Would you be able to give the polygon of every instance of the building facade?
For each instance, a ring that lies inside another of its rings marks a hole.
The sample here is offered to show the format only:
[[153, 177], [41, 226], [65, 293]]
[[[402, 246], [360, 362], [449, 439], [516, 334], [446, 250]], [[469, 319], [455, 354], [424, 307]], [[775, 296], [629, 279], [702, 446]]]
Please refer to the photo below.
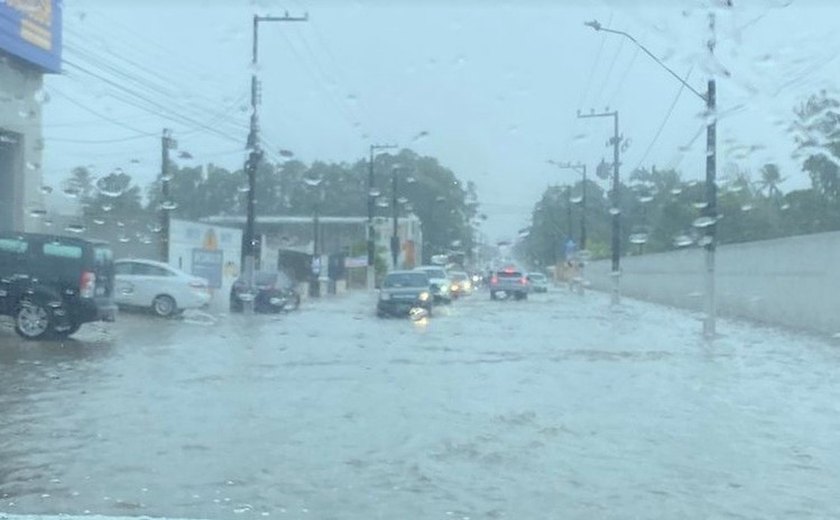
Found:
[[3, 0], [0, 4], [0, 230], [41, 231], [41, 219], [35, 218], [44, 207], [41, 164], [44, 146], [41, 121], [42, 105], [46, 98], [43, 87], [44, 74], [61, 73], [61, 0]]

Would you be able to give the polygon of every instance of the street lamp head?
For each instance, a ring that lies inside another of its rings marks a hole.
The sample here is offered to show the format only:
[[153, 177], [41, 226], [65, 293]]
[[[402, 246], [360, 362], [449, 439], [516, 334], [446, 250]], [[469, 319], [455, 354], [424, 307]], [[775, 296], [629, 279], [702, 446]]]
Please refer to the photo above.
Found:
[[587, 26], [592, 27], [595, 31], [600, 31], [602, 27], [600, 23], [596, 20], [592, 20], [590, 21], [584, 22], [584, 25]]

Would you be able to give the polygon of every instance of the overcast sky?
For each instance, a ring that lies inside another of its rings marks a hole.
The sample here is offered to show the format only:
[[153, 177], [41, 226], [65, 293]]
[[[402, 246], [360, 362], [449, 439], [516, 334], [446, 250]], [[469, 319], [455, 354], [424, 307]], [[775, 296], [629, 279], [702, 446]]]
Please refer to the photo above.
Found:
[[729, 161], [756, 172], [768, 160], [781, 165], [788, 189], [808, 186], [807, 178], [790, 158], [794, 143], [787, 131], [794, 106], [822, 88], [837, 94], [840, 7], [826, 1], [736, 0], [734, 9], [716, 12], [718, 45], [713, 59], [705, 48], [711, 1], [495, 2], [455, 2], [177, 1], [116, 2], [104, 0], [65, 1], [65, 75], [47, 78], [48, 103], [44, 107], [46, 183], [57, 183], [75, 165], [89, 165], [100, 175], [120, 166], [145, 186], [160, 169], [160, 129], [172, 128], [178, 143], [201, 163], [212, 162], [234, 169], [242, 165], [247, 131], [252, 14], [309, 14], [309, 22], [260, 25], [261, 126], [268, 150], [290, 149], [300, 160], [354, 161], [365, 156], [369, 143], [395, 143], [438, 158], [461, 178], [477, 182], [491, 238], [510, 238], [526, 224], [531, 208], [547, 185], [575, 181], [575, 174], [546, 165], [546, 159], [586, 162], [591, 167], [612, 152], [604, 146], [613, 129], [610, 119], [577, 119], [576, 111], [617, 109], [628, 148], [622, 158], [624, 175], [637, 166], [678, 167], [688, 179], [703, 178], [705, 143], [703, 102], [624, 37], [596, 32], [582, 23], [592, 19], [633, 35], [666, 63], [701, 93], [711, 73], [718, 77], [720, 176]]

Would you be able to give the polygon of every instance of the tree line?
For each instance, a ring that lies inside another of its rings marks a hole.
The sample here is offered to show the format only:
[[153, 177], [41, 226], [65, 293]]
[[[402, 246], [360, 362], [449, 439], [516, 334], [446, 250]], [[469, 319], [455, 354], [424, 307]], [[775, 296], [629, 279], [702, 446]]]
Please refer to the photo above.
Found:
[[[610, 253], [612, 212], [620, 211], [622, 223], [621, 236], [622, 254], [635, 255], [695, 246], [702, 242], [702, 221], [698, 221], [705, 207], [705, 182], [683, 179], [680, 170], [651, 168], [638, 169], [629, 173], [619, 187], [620, 208], [612, 208], [610, 192], [595, 180], [547, 188], [532, 210], [530, 227], [523, 230], [517, 248], [524, 257], [535, 265], [551, 265], [564, 259], [564, 244], [570, 239], [580, 243], [581, 198], [586, 191], [587, 248], [593, 258], [607, 257]], [[840, 230], [840, 101], [821, 91], [795, 108], [790, 133], [796, 146], [794, 157], [810, 180], [811, 187], [783, 193], [780, 186], [787, 178], [776, 163], [761, 164], [752, 172], [747, 164], [731, 163], [724, 165], [718, 188], [718, 243], [723, 244], [769, 239], [804, 234]], [[602, 163], [599, 170], [609, 166]]]
[[[128, 173], [120, 169], [99, 178], [87, 167], [75, 167], [61, 186], [65, 193], [78, 199], [83, 209], [84, 225], [91, 235], [114, 237], [120, 242], [153, 242], [158, 240], [160, 211], [169, 211], [172, 217], [193, 221], [212, 216], [244, 215], [248, 187], [244, 170], [231, 171], [213, 164], [198, 166], [179, 165], [173, 160], [169, 165], [169, 196], [165, 198], [162, 189], [163, 179], [159, 177], [143, 190]], [[461, 251], [468, 255], [473, 251], [475, 226], [484, 216], [480, 214], [476, 185], [458, 179], [453, 171], [440, 164], [437, 158], [419, 155], [407, 148], [398, 153], [377, 155], [374, 162], [375, 216], [392, 216], [392, 176], [397, 175], [398, 215], [415, 214], [422, 222], [424, 261], [434, 254]], [[367, 216], [369, 162], [362, 159], [351, 163], [330, 163], [319, 161], [308, 164], [298, 160], [260, 163], [256, 175], [256, 199], [257, 215], [309, 216], [319, 199], [319, 214], [330, 216]], [[310, 179], [320, 179], [319, 189], [313, 189]]]

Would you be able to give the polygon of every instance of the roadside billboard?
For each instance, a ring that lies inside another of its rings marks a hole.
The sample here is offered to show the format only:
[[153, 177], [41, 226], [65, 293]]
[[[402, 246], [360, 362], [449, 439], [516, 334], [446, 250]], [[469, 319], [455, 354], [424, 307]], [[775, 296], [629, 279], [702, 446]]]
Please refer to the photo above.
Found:
[[242, 237], [242, 230], [182, 220], [172, 219], [170, 223], [169, 250], [170, 264], [191, 274], [207, 279], [212, 288], [221, 288], [231, 283], [239, 275]]
[[0, 49], [48, 72], [61, 73], [62, 29], [62, 0], [0, 0]]

